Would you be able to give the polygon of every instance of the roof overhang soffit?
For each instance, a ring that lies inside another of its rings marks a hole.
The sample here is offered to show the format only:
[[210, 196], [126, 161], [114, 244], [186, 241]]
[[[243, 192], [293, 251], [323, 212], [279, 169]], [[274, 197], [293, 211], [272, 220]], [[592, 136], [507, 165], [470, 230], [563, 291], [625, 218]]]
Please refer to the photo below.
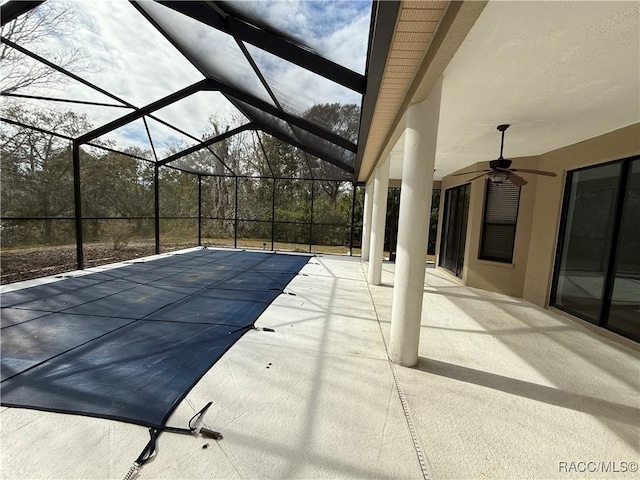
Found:
[[359, 172], [373, 119], [386, 65], [388, 55], [391, 49], [393, 36], [400, 7], [400, 1], [374, 1], [370, 30], [369, 49], [367, 61], [367, 90], [363, 98], [361, 118], [358, 141], [360, 147], [355, 160], [355, 172]]

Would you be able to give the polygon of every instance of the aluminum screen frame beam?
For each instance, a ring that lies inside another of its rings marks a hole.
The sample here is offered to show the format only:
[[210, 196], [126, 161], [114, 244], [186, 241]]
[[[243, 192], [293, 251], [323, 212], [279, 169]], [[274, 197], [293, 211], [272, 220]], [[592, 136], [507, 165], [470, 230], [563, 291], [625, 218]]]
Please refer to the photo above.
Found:
[[117, 101], [130, 108], [136, 108], [135, 106], [121, 99], [112, 93], [105, 90], [97, 86], [85, 79], [61, 67], [50, 61], [11, 41], [4, 37], [0, 37], [1, 41], [12, 48], [45, 65], [72, 79], [77, 81], [110, 98]]
[[158, 0], [159, 3], [180, 13], [210, 26], [292, 63], [361, 94], [365, 93], [367, 80], [364, 76], [301, 47], [285, 38], [259, 28], [229, 13], [224, 16], [220, 14], [220, 10], [224, 11], [224, 5], [217, 2], [200, 2], [166, 1]]
[[351, 174], [355, 173], [354, 167], [334, 158], [329, 157], [324, 153], [302, 144], [300, 142], [296, 141], [282, 133], [268, 126], [260, 124], [255, 125], [262, 131], [280, 140], [305, 152], [315, 156]]
[[130, 109], [134, 108], [124, 105], [112, 104], [100, 102], [96, 102], [80, 100], [67, 99], [54, 97], [42, 96], [26, 94], [21, 94], [3, 91], [0, 94], [2, 96], [17, 98], [21, 98], [37, 100], [41, 100], [55, 102], [76, 104], [97, 106], [117, 108]]
[[[320, 138], [357, 154], [358, 149], [357, 145], [344, 138], [309, 121], [291, 114], [287, 113], [252, 95], [247, 94], [233, 87], [214, 79], [209, 79], [207, 89], [217, 91], [246, 103], [264, 112], [302, 129]], [[233, 105], [237, 108], [237, 105]]]
[[202, 90], [202, 87], [206, 85], [208, 80], [204, 79], [195, 83], [169, 95], [138, 109], [137, 110], [95, 129], [83, 135], [79, 136], [76, 140], [80, 143], [85, 143], [95, 139], [142, 117], [174, 103], [195, 93]]
[[247, 130], [252, 130], [256, 128], [255, 123], [248, 123], [212, 138], [198, 144], [176, 153], [157, 162], [157, 166], [162, 166], [177, 160], [185, 156], [205, 148], [216, 143]]
[[[310, 146], [301, 143], [298, 139], [267, 125], [263, 122], [255, 119], [251, 114], [247, 113], [243, 107], [237, 104], [237, 100], [232, 97], [224, 95], [242, 114], [251, 119], [256, 126], [262, 131], [276, 138], [285, 143], [295, 147], [343, 170], [353, 175], [355, 172], [354, 168], [350, 165], [345, 163], [338, 159], [333, 157]], [[295, 135], [295, 132], [291, 132]]]
[[286, 143], [336, 166], [350, 174], [355, 174], [353, 167], [338, 160], [333, 158], [327, 157], [327, 155], [312, 148], [304, 145], [270, 127], [256, 122], [252, 122], [241, 126], [186, 149], [157, 162], [158, 166], [165, 166], [185, 156], [207, 147], [232, 136], [247, 130], [260, 130]]
[[67, 140], [73, 143], [74, 138], [67, 135], [62, 134], [58, 133], [48, 130], [26, 124], [18, 121], [3, 117], [0, 117], [0, 122], [6, 123], [12, 125], [19, 127], [24, 128], [30, 129], [35, 131], [53, 136]]
[[78, 270], [84, 270], [83, 232], [81, 181], [80, 154], [80, 145], [75, 139], [72, 143], [72, 161], [73, 175], [74, 197], [75, 236], [76, 238], [76, 261]]
[[3, 4], [0, 10], [1, 20], [1, 26], [3, 26], [21, 15], [26, 13], [42, 4], [46, 0], [34, 1], [21, 1], [13, 0]]
[[[136, 0], [131, 0], [131, 3], [146, 20], [150, 23], [207, 79], [208, 86], [202, 90], [218, 91], [227, 97], [229, 101], [250, 120], [261, 126], [262, 131], [273, 131], [270, 127], [258, 121], [245, 113], [230, 97], [246, 103], [264, 112], [302, 129], [320, 138], [357, 154], [358, 150], [357, 145], [332, 132], [299, 117], [289, 114], [250, 94], [241, 91], [216, 79], [211, 78], [209, 74], [190, 53], [183, 48], [161, 25], [156, 22]], [[318, 152], [314, 149], [307, 149], [308, 152], [353, 174], [353, 167], [347, 165], [334, 158], [328, 158], [326, 154]], [[284, 135], [280, 133], [277, 138], [296, 147], [301, 148], [302, 144]], [[219, 16], [218, 8], [212, 6], [210, 11]], [[190, 4], [196, 2], [176, 2], [180, 4]]]

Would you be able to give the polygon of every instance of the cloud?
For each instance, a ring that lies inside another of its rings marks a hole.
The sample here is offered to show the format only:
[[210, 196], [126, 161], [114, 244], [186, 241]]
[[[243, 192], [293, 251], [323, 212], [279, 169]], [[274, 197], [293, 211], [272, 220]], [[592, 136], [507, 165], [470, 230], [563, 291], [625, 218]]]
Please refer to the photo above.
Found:
[[[141, 107], [200, 80], [204, 77], [128, 2], [114, 0], [95, 2], [79, 0], [68, 0], [68, 5], [76, 12], [71, 29], [74, 34], [49, 38], [46, 44], [36, 45], [33, 51], [56, 63], [55, 53], [77, 49], [85, 56], [91, 65], [89, 70], [71, 71], [99, 87], [136, 106]], [[198, 136], [202, 134], [202, 125], [212, 111], [229, 108], [227, 102], [221, 100], [218, 104], [189, 105], [189, 110], [175, 111], [172, 119], [179, 127]], [[74, 80], [70, 80], [59, 88], [48, 88], [32, 89], [25, 93], [47, 96], [112, 103], [116, 101]], [[39, 103], [58, 110], [69, 109], [87, 116], [95, 128], [129, 112], [125, 109], [121, 109], [48, 102]], [[107, 137], [116, 140], [121, 148], [131, 146], [150, 148], [143, 125], [136, 127], [122, 128]], [[198, 118], [198, 122], [191, 122], [190, 118]]]
[[[202, 79], [203, 75], [126, 0], [66, 0], [76, 13], [72, 30], [73, 34], [53, 37], [39, 53], [79, 49], [92, 65], [89, 71], [76, 71], [82, 77], [139, 108]], [[239, 8], [291, 34], [326, 57], [356, 71], [364, 71], [371, 2], [361, 0], [319, 1], [278, 0], [274, 1], [238, 2]], [[262, 98], [269, 98], [232, 38], [156, 3], [142, 3], [143, 7], [170, 19], [166, 26], [175, 30], [205, 67], [230, 82], [243, 85], [244, 89]], [[299, 114], [315, 103], [360, 103], [359, 95], [319, 76], [253, 47], [248, 46], [266, 77], [283, 103]], [[157, 112], [159, 117], [200, 138], [209, 129], [208, 118], [213, 114], [232, 128], [240, 121], [237, 112], [221, 94], [213, 92], [201, 92]], [[129, 112], [123, 109], [46, 102], [51, 108], [70, 109], [87, 115], [95, 127], [99, 126]], [[28, 93], [113, 103], [111, 99], [71, 80], [63, 90], [42, 89]], [[113, 132], [106, 137], [116, 140], [120, 149], [129, 146], [149, 148], [143, 122]], [[148, 122], [155, 145], [161, 156], [167, 151], [169, 145], [178, 141], [191, 142], [178, 133], [153, 122]]]
[[258, 66], [264, 74], [275, 95], [284, 107], [293, 112], [300, 115], [313, 105], [319, 103], [360, 103], [360, 95], [325, 78], [257, 48], [249, 46], [248, 49]]
[[344, 25], [340, 28], [335, 30], [321, 40], [322, 50], [326, 52], [331, 52], [330, 56], [332, 60], [353, 70], [360, 73], [364, 73], [366, 65], [370, 20], [370, 9], [351, 19], [350, 23]]
[[324, 57], [360, 73], [364, 73], [371, 11], [371, 1], [367, 0], [284, 0], [237, 2], [233, 6], [251, 18], [264, 21], [285, 32]]

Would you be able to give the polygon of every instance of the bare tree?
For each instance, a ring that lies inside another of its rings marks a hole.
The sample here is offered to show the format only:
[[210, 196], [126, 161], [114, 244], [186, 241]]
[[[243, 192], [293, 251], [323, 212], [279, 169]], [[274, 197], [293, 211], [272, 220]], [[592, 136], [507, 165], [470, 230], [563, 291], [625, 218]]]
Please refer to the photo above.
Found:
[[[73, 211], [73, 180], [70, 141], [25, 127], [17, 127], [4, 123], [0, 127], [0, 167], [2, 178], [2, 186], [0, 193], [2, 216], [37, 216], [52, 217], [70, 215]], [[16, 106], [8, 108], [7, 115], [28, 125], [37, 125], [47, 130], [53, 130], [69, 136], [76, 136], [90, 127], [86, 117], [69, 111], [61, 112], [43, 110], [31, 111]], [[42, 222], [42, 240], [47, 243], [51, 242], [53, 234], [53, 221], [49, 219]]]
[[[47, 1], [3, 26], [0, 31], [2, 37], [32, 51], [37, 51], [39, 55], [51, 61], [61, 67], [76, 73], [89, 70], [90, 66], [84, 53], [78, 48], [57, 49], [53, 52], [47, 48], [47, 40], [53, 37], [69, 37], [73, 32], [76, 14], [72, 6], [64, 2], [51, 2]], [[63, 83], [68, 79], [64, 75], [49, 67], [19, 52], [3, 42], [0, 46], [0, 90], [4, 93], [16, 92], [27, 87], [54, 87]]]

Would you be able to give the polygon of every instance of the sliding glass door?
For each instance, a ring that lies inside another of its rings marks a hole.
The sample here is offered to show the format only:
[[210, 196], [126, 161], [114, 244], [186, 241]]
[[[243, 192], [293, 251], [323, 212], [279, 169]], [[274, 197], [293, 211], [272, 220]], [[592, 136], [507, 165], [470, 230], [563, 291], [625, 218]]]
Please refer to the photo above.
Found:
[[607, 324], [608, 328], [640, 342], [640, 160], [636, 160], [631, 163], [629, 176], [622, 209], [616, 257], [614, 268], [612, 293]]
[[562, 245], [555, 299], [555, 305], [595, 324], [599, 324], [603, 298], [605, 279], [608, 266], [614, 217], [617, 200], [621, 164], [617, 163], [570, 172], [567, 187], [569, 191], [568, 204], [564, 226], [564, 241]]
[[470, 184], [465, 184], [460, 186], [445, 190], [445, 197], [442, 228], [439, 257], [439, 265], [445, 268], [460, 278], [463, 270], [465, 247], [467, 222], [470, 193]]
[[636, 157], [615, 162], [569, 172], [567, 181], [551, 304], [590, 322], [616, 331], [636, 340], [640, 339], [640, 160]]

